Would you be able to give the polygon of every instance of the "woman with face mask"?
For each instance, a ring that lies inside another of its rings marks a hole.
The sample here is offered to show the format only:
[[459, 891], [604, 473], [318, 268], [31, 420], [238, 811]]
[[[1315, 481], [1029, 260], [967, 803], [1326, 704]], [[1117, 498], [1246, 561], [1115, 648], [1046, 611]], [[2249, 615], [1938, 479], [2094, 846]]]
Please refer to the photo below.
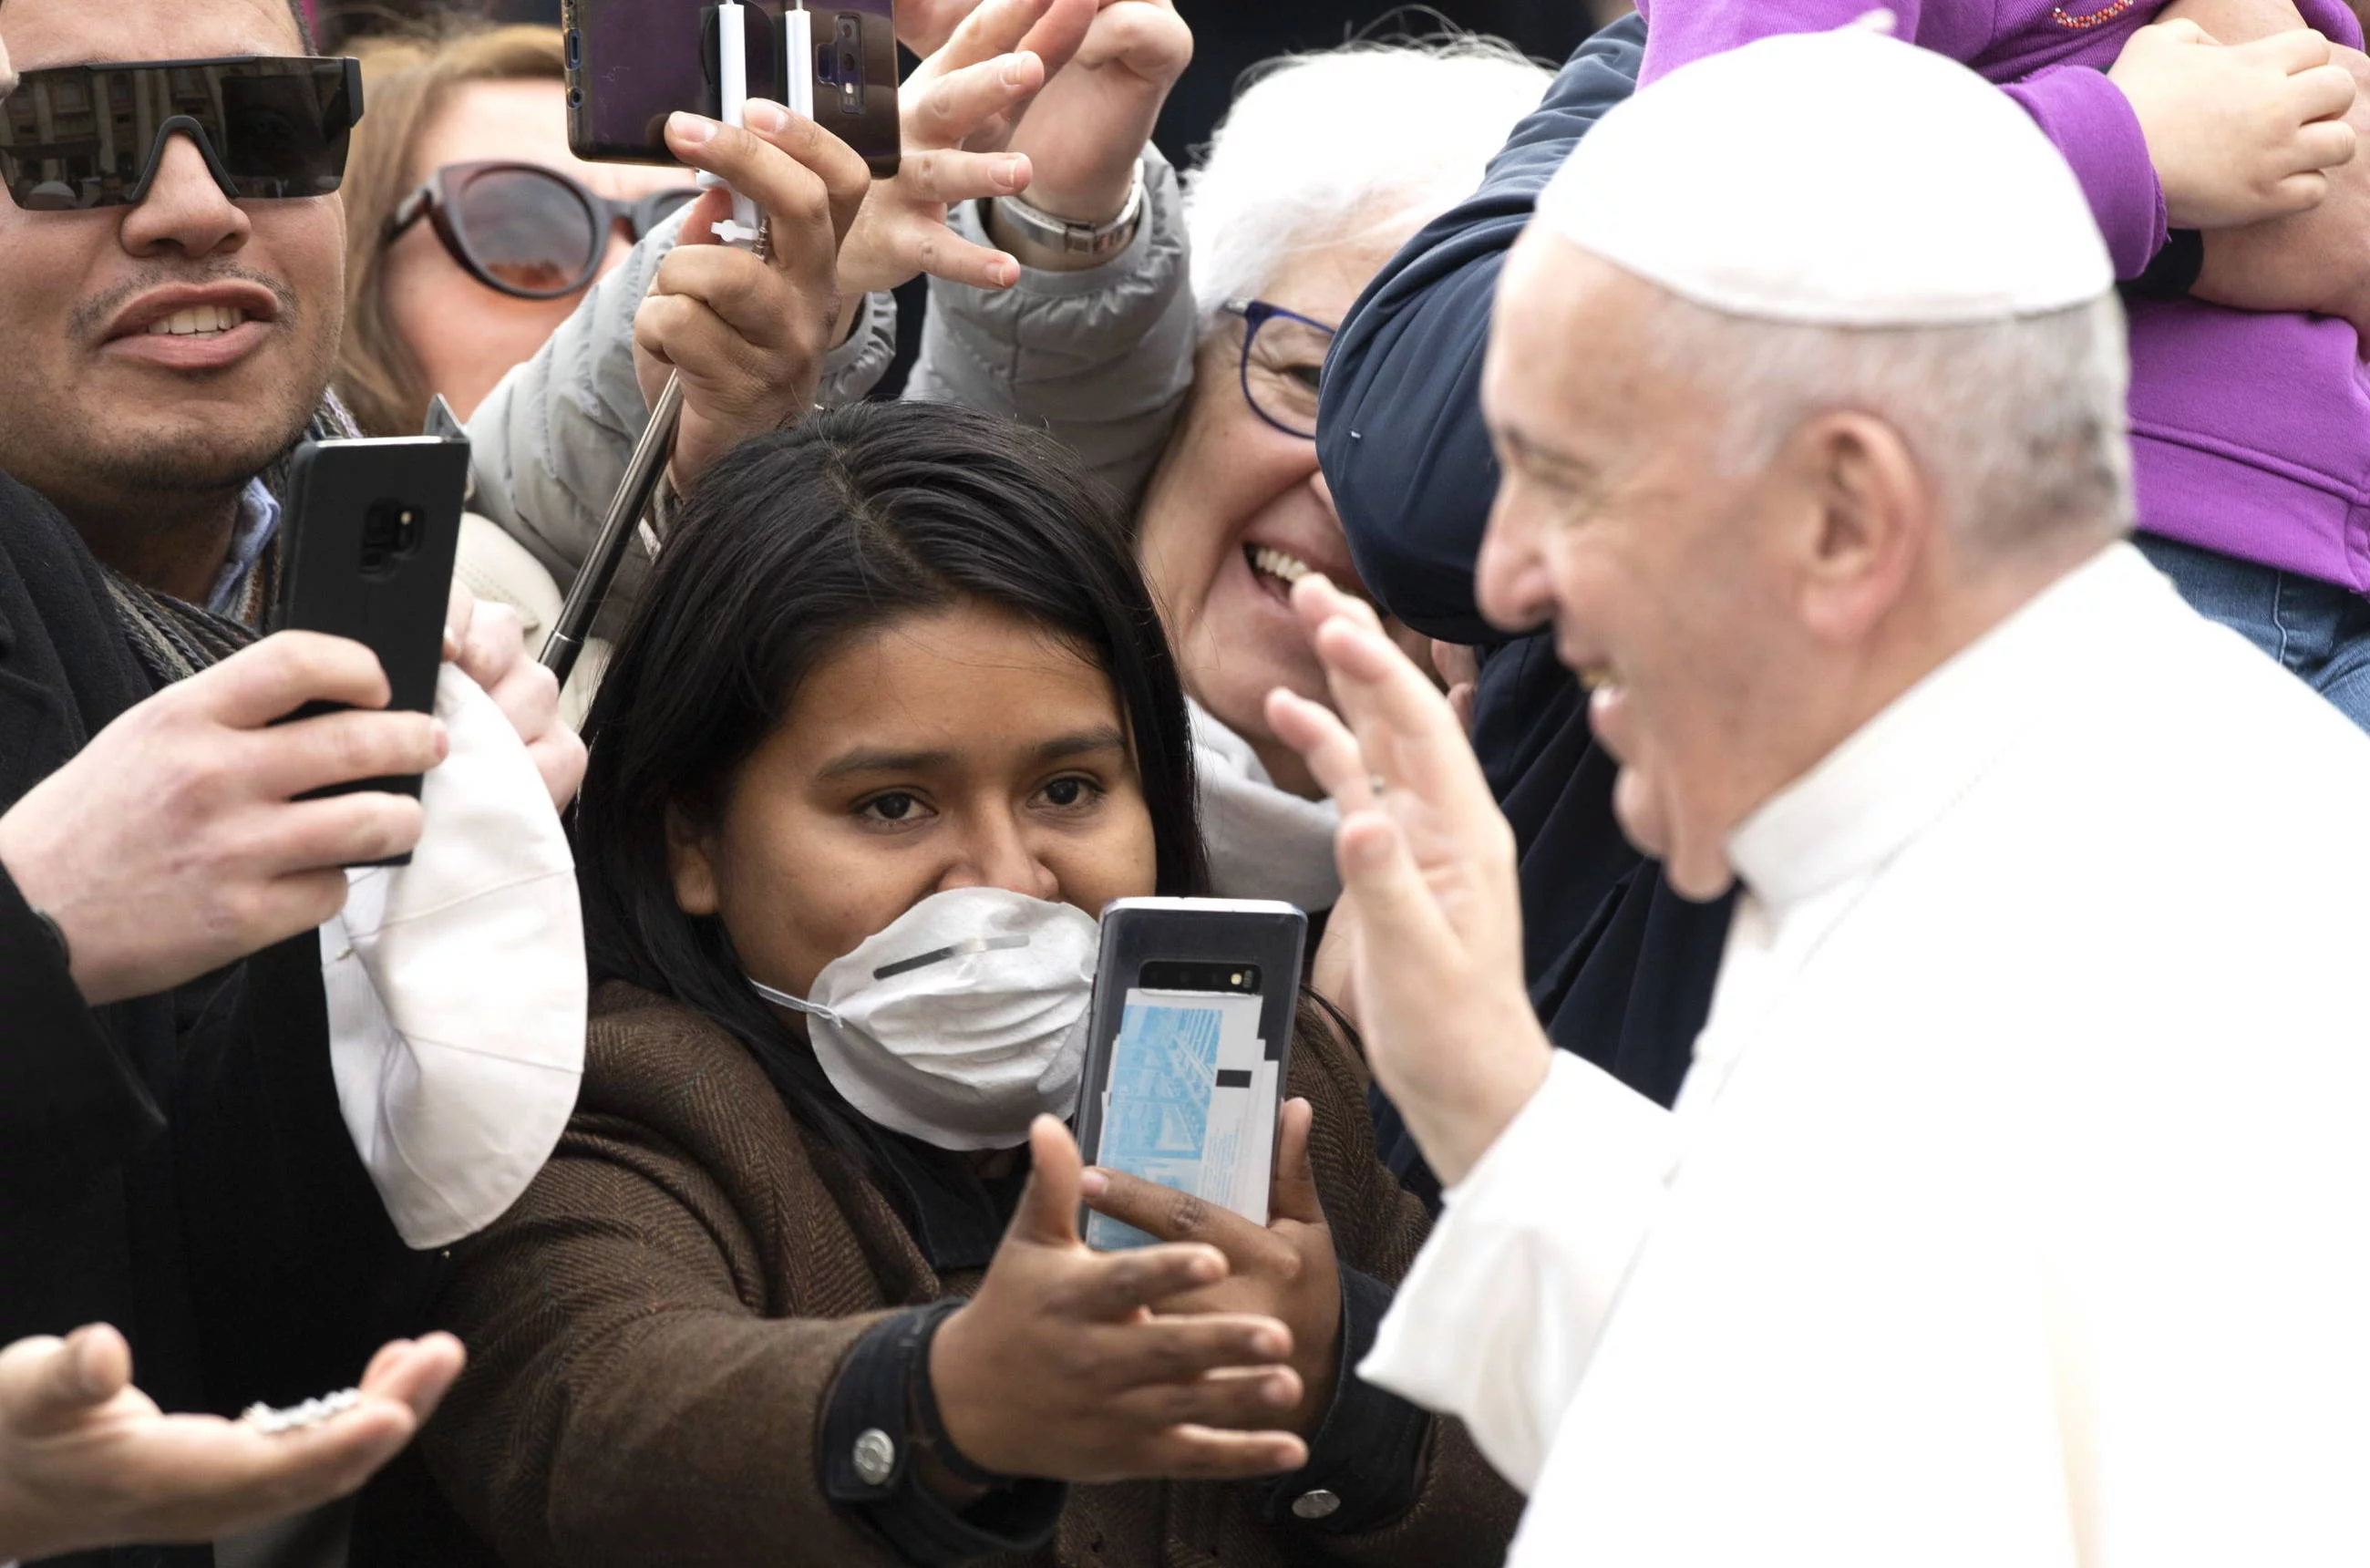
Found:
[[[691, 498], [601, 689], [577, 833], [597, 990], [582, 1100], [560, 1150], [516, 1208], [457, 1256], [440, 1314], [474, 1353], [429, 1446], [432, 1472], [477, 1536], [512, 1564], [1241, 1563], [1496, 1562], [1518, 1505], [1455, 1429], [1358, 1382], [1352, 1371], [1427, 1224], [1375, 1158], [1355, 1055], [1313, 1007], [1302, 1009], [1267, 1227], [1112, 1174], [1085, 1171], [1061, 1123], [1076, 1101], [1100, 908], [1113, 898], [1202, 890], [1185, 700], [1149, 598], [1101, 490], [1053, 441], [966, 410], [902, 403], [852, 407], [750, 444], [712, 469]], [[1079, 1243], [1080, 1201], [1155, 1232], [1160, 1246], [1100, 1255]]]

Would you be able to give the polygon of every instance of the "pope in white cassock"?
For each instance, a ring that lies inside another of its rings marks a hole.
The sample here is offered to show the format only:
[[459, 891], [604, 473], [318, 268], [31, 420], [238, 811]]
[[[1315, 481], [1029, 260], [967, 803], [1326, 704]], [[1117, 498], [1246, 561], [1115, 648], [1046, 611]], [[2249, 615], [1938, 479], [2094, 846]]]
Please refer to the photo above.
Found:
[[1451, 1191], [1363, 1375], [1465, 1421], [1531, 1501], [1514, 1562], [1902, 1568], [2370, 1563], [2370, 739], [2235, 636], [2194, 616], [2131, 547], [2122, 321], [2108, 259], [2072, 173], [2011, 100], [1957, 64], [1869, 32], [1777, 38], [1680, 70], [1608, 115], [1559, 175], [1506, 268], [1484, 393], [1505, 477], [1479, 566], [1483, 606], [1508, 628], [1549, 620], [1622, 772], [1616, 808], [1684, 894], [1743, 892], [1692, 1076], [1668, 1113], [1547, 1042], [1524, 1000], [1511, 838], [1447, 708], [1379, 634], [1370, 611], [1314, 580], [1296, 593], [1346, 720], [1279, 692], [1270, 712], [1345, 808], [1339, 851], [1358, 923], [1356, 991], [1375, 1068]]

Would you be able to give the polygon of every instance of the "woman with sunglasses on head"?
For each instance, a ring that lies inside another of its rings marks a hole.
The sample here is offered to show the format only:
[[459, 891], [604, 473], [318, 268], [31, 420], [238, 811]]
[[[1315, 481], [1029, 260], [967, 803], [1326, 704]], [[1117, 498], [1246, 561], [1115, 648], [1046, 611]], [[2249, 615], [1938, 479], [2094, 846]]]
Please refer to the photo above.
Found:
[[616, 263], [648, 226], [697, 193], [687, 170], [582, 162], [567, 145], [563, 40], [556, 28], [458, 25], [446, 31], [364, 40], [358, 44], [369, 111], [357, 126], [348, 168], [348, 315], [338, 387], [369, 433], [418, 434], [431, 393], [441, 394], [465, 421], [506, 372], [534, 353], [575, 307], [584, 287]]
[[[343, 192], [347, 210], [346, 320], [334, 387], [367, 435], [419, 434], [431, 397], [439, 394], [464, 421], [513, 366], [534, 355], [580, 304], [586, 287], [616, 266], [635, 241], [698, 193], [689, 170], [583, 162], [569, 152], [566, 133], [564, 42], [558, 29], [455, 21], [357, 41], [369, 111], [354, 130]], [[512, 606], [533, 650], [556, 622], [565, 589], [532, 554], [482, 517], [466, 518], [455, 573], [478, 597]], [[579, 722], [605, 656], [606, 643], [593, 643], [563, 700], [567, 719]]]
[[[876, 182], [842, 236], [837, 260], [842, 293], [820, 372], [775, 321], [730, 319], [725, 302], [752, 300], [707, 257], [674, 257], [696, 188], [692, 171], [583, 162], [566, 144], [564, 39], [556, 29], [457, 21], [360, 43], [371, 111], [355, 132], [346, 183], [348, 319], [337, 385], [369, 434], [415, 434], [433, 393], [474, 423], [477, 515], [466, 523], [457, 571], [477, 594], [518, 610], [532, 646], [540, 646], [659, 386], [673, 367], [684, 371], [686, 405], [676, 453], [683, 476], [731, 442], [707, 436], [722, 407], [754, 430], [865, 395], [891, 363], [896, 334], [892, 288], [930, 266], [984, 283], [1018, 271], [1008, 259], [957, 241], [945, 229], [946, 201], [1025, 185], [1026, 161], [958, 149], [1041, 82], [1045, 64], [1017, 46], [1066, 60], [1092, 0], [995, 0], [907, 83], [907, 147], [926, 158], [914, 178]], [[565, 705], [572, 722], [591, 700], [607, 645], [588, 644]], [[592, 515], [539, 527], [558, 493]], [[631, 603], [644, 562], [630, 556], [619, 579], [618, 604]], [[1077, 20], [1032, 25], [1068, 10]]]
[[[681, 513], [599, 695], [579, 824], [580, 870], [598, 990], [577, 1118], [526, 1197], [455, 1260], [439, 1312], [474, 1355], [427, 1445], [430, 1468], [468, 1524], [511, 1564], [1090, 1564], [1495, 1562], [1518, 1505], [1455, 1429], [1358, 1382], [1352, 1370], [1428, 1224], [1375, 1158], [1354, 1054], [1311, 1007], [1301, 1010], [1268, 1227], [1113, 1173], [1083, 1174], [1061, 1116], [1076, 1105], [1099, 910], [1112, 898], [1202, 891], [1185, 701], [1150, 601], [1105, 492], [1057, 443], [968, 409], [905, 403], [857, 405], [754, 441], [707, 473]], [[1080, 1200], [1168, 1243], [1130, 1252], [1088, 1252], [1076, 1228]]]

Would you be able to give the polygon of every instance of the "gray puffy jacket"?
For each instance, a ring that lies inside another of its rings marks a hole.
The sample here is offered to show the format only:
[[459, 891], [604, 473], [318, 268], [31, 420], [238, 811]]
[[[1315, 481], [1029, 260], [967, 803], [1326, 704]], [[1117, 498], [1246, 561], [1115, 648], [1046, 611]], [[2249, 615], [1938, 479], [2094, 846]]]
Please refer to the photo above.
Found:
[[[507, 375], [470, 419], [475, 508], [531, 553], [563, 592], [586, 557], [648, 415], [633, 363], [633, 319], [663, 259], [677, 243], [681, 215], [646, 235], [622, 264], [597, 283], [537, 353]], [[864, 317], [826, 361], [820, 398], [831, 406], [862, 398], [880, 379], [894, 356], [896, 315], [892, 295], [868, 296]], [[639, 594], [650, 560], [638, 542], [623, 562], [601, 626], [613, 630]]]

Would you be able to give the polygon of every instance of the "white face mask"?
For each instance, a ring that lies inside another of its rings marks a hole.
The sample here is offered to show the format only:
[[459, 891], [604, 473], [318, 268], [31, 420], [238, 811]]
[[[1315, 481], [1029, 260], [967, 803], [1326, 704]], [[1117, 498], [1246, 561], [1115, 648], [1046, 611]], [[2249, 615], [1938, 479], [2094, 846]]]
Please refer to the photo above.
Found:
[[1068, 1117], [1076, 1107], [1099, 938], [1099, 922], [1076, 907], [994, 888], [964, 888], [930, 896], [819, 973], [805, 1000], [751, 980], [762, 998], [808, 1015], [811, 1045], [828, 1079], [853, 1107], [880, 1124], [950, 1150], [980, 1150], [1018, 1146], [1040, 1113]]

